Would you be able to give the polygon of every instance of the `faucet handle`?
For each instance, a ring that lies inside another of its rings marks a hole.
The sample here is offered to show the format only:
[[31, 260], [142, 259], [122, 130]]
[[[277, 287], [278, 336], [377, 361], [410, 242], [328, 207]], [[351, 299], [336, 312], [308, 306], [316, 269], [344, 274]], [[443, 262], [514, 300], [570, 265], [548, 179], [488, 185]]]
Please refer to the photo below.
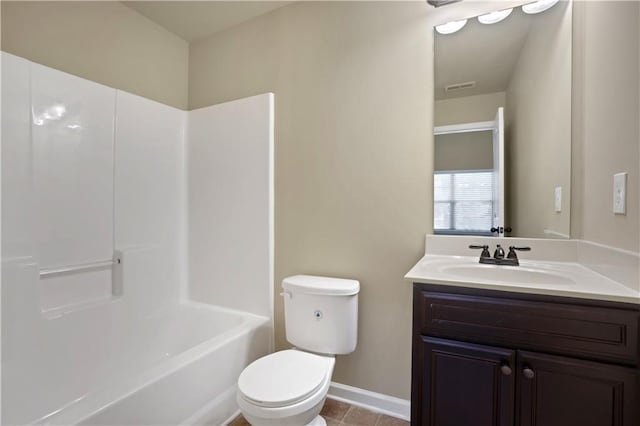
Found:
[[509, 252], [507, 258], [515, 258], [517, 259], [516, 251], [531, 251], [531, 247], [522, 247], [510, 246], [509, 248]]
[[491, 257], [490, 254], [488, 245], [469, 245], [469, 248], [472, 249], [482, 249], [481, 258], [487, 257]]

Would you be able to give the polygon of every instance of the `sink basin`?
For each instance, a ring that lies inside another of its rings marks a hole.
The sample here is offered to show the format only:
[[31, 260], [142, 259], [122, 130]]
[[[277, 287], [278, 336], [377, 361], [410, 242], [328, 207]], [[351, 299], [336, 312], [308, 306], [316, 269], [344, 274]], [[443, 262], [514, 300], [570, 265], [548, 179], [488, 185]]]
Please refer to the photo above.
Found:
[[454, 264], [439, 265], [439, 270], [442, 274], [459, 277], [463, 279], [508, 282], [514, 284], [543, 284], [566, 285], [575, 285], [576, 283], [571, 277], [548, 270], [518, 266], [503, 266], [476, 264]]

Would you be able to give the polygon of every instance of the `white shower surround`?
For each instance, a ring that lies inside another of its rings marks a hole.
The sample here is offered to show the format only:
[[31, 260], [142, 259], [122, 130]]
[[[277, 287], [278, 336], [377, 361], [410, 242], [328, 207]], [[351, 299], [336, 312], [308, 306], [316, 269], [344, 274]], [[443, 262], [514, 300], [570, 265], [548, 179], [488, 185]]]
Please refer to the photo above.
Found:
[[[235, 411], [235, 378], [250, 361], [272, 351], [273, 225], [273, 94], [266, 94], [189, 113], [2, 53], [2, 423], [99, 424], [171, 424], [222, 420]], [[40, 276], [41, 270], [110, 260], [116, 252], [122, 263], [71, 274]], [[211, 285], [215, 290], [206, 294], [215, 306], [189, 301], [190, 271], [214, 270], [209, 280], [199, 272], [198, 289]], [[195, 205], [205, 217], [230, 204], [251, 208], [253, 215], [232, 215], [231, 221], [199, 220], [190, 212]], [[210, 245], [191, 244], [188, 235], [205, 235], [222, 247], [235, 247], [235, 258], [211, 256]], [[227, 166], [241, 160], [243, 151], [249, 158], [250, 170]], [[229, 267], [251, 269], [252, 275], [231, 276]], [[187, 171], [192, 162], [206, 168], [204, 176]], [[211, 155], [187, 159], [203, 149]], [[196, 260], [188, 260], [188, 252], [196, 250]], [[215, 188], [199, 201], [200, 192]], [[191, 141], [189, 134], [206, 135]]]
[[[188, 161], [189, 199], [188, 203], [189, 237], [189, 276], [191, 295], [196, 299], [273, 318], [273, 250], [265, 251], [265, 247], [272, 247], [274, 239], [273, 230], [273, 143], [264, 143], [265, 135], [273, 135], [273, 94], [252, 97], [190, 111], [188, 119]], [[254, 283], [249, 287], [229, 284], [236, 283]]]

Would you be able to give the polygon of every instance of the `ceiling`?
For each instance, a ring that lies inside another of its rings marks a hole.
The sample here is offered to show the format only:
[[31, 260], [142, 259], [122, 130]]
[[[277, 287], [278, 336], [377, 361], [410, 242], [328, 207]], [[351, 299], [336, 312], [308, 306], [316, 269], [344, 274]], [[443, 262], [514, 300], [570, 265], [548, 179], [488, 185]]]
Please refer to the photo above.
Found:
[[140, 13], [188, 42], [193, 42], [286, 5], [293, 1], [123, 1], [122, 3]]
[[[476, 18], [469, 19], [465, 27], [456, 33], [445, 35], [436, 34], [435, 41], [435, 100], [506, 91], [510, 77], [529, 32], [533, 16], [524, 14], [520, 8], [515, 8], [509, 17], [498, 23], [490, 25], [480, 24]], [[476, 87], [447, 93], [443, 89], [448, 85], [476, 80]]]

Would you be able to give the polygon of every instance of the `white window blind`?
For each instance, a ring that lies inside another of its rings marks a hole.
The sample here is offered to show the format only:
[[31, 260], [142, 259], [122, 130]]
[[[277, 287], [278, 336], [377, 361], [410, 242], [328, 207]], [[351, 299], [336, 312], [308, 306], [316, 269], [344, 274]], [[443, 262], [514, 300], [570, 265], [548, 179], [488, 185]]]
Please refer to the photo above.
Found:
[[492, 226], [493, 210], [493, 170], [465, 171], [447, 171], [434, 173], [434, 230], [443, 233], [449, 232], [454, 233], [458, 232], [489, 233]]

